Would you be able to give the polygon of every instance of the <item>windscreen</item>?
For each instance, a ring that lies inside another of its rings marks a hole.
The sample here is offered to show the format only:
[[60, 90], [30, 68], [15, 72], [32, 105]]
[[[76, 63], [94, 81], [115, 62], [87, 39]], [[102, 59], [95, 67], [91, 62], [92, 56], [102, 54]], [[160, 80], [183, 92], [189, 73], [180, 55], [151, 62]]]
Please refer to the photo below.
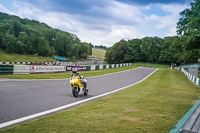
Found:
[[78, 76], [77, 75], [73, 75], [72, 78], [73, 79], [77, 78]]

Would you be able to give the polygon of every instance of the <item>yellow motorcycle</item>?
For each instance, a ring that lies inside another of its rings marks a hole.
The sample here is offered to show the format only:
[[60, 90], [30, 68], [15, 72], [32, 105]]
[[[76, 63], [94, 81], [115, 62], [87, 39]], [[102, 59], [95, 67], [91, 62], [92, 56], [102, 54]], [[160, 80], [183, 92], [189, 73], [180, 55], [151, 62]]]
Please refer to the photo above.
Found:
[[86, 86], [87, 86], [87, 81], [85, 78], [84, 81], [80, 79], [80, 77], [76, 75], [73, 75], [70, 79], [70, 84], [72, 88], [72, 92], [74, 97], [78, 97], [79, 93], [81, 93], [81, 92], [85, 95], [89, 94], [88, 93], [88, 90]]

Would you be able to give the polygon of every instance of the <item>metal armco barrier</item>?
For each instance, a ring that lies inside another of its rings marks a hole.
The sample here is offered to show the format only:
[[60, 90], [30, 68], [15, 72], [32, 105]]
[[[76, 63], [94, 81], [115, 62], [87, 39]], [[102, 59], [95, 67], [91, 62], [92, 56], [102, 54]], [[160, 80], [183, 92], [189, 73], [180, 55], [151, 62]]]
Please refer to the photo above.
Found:
[[[200, 133], [200, 99], [185, 115], [170, 131], [169, 133]], [[195, 84], [199, 86], [200, 86], [200, 78], [197, 77], [192, 74], [194, 73], [190, 73], [187, 71], [185, 70], [188, 70], [188, 67], [184, 67], [186, 66], [182, 67], [175, 67], [175, 69], [180, 70], [187, 76], [189, 80], [193, 82]]]
[[29, 65], [14, 65], [13, 74], [30, 74], [31, 66]]
[[195, 84], [199, 86], [200, 86], [200, 79], [198, 77], [194, 76], [190, 73], [185, 70], [183, 69], [185, 68], [181, 68], [181, 70], [188, 78], [190, 80]]
[[45, 73], [60, 72], [65, 72], [66, 70], [66, 66], [31, 66], [30, 69], [30, 73]]
[[1, 75], [6, 74], [13, 74], [13, 65], [0, 65], [0, 74], [3, 74]]
[[81, 66], [67, 66], [66, 70], [69, 71], [73, 70], [71, 69], [75, 67], [76, 68], [77, 68], [81, 71], [91, 71], [96, 70], [109, 69], [123, 67], [130, 66], [133, 64], [131, 63], [124, 63], [122, 64], [110, 64], [104, 65], [106, 64], [102, 65], [96, 65], [86, 66], [82, 66], [84, 68], [79, 69]]
[[86, 71], [97, 70], [108, 69], [121, 67], [130, 66], [133, 64], [131, 63], [125, 63], [121, 64], [115, 64], [99, 65], [81, 66], [65, 66], [59, 65], [61, 66], [55, 66], [37, 65], [0, 65], [0, 74], [26, 74], [39, 73], [60, 72], [71, 71], [73, 67], [74, 68], [78, 68], [79, 71]]
[[58, 65], [67, 66], [71, 66], [86, 65], [91, 65], [95, 64], [94, 61], [86, 61], [82, 62], [0, 62], [0, 66], [2, 64], [7, 64], [7, 65], [11, 64], [12, 65], [17, 65], [15, 64], [20, 65]]
[[200, 99], [185, 115], [170, 131], [169, 133], [199, 133], [200, 131]]

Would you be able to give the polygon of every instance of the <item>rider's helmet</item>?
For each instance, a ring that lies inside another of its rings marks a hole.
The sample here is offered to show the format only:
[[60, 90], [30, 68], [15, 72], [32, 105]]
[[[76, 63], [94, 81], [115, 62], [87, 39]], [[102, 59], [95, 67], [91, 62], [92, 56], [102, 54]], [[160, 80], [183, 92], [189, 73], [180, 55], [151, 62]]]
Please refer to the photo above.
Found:
[[77, 73], [77, 68], [72, 68], [72, 73]]

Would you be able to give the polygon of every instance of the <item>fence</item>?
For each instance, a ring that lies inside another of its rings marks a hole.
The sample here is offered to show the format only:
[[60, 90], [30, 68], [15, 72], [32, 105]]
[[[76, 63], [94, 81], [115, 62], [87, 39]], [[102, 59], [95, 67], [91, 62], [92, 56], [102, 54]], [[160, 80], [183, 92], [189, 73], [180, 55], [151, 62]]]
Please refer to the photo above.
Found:
[[10, 65], [8, 64], [12, 65], [16, 65], [14, 64], [19, 65], [56, 65], [69, 66], [84, 65], [92, 65], [96, 63], [93, 61], [84, 61], [82, 62], [0, 62], [0, 66], [2, 64]]
[[170, 131], [169, 133], [199, 133], [200, 131], [200, 100], [196, 102], [196, 103], [184, 116]]
[[197, 77], [193, 75], [185, 70], [183, 69], [185, 68], [181, 68], [181, 70], [188, 78], [190, 80], [197, 85], [200, 86], [200, 79]]
[[46, 73], [61, 72], [65, 72], [66, 70], [66, 66], [31, 66], [29, 70], [30, 72], [28, 73]]
[[100, 65], [76, 66], [52, 66], [34, 65], [0, 65], [0, 74], [24, 74], [41, 73], [46, 73], [59, 72], [70, 71], [73, 69], [71, 68], [76, 68], [80, 71], [87, 71], [96, 70], [109, 69], [121, 67], [131, 66], [133, 64], [131, 63], [125, 63], [121, 64], [112, 64]]
[[31, 66], [29, 65], [14, 65], [13, 74], [30, 74]]
[[[185, 115], [170, 131], [169, 133], [195, 133], [200, 132], [200, 99]], [[199, 65], [187, 65], [189, 66], [185, 66], [175, 67], [175, 69], [181, 70], [188, 78], [191, 81], [195, 84], [199, 86], [200, 86], [200, 78], [197, 77], [199, 70]]]
[[69, 71], [73, 70], [72, 69], [72, 68], [76, 68], [82, 71], [91, 71], [96, 70], [109, 69], [123, 67], [130, 66], [133, 64], [131, 63], [124, 63], [120, 64], [112, 64], [102, 65], [98, 65], [84, 66], [67, 66], [66, 70]]
[[200, 86], [200, 78], [198, 76], [200, 65], [194, 64], [196, 65], [189, 65], [185, 66], [175, 67], [175, 69], [181, 70], [188, 78], [188, 79], [197, 85]]
[[13, 65], [0, 65], [0, 74], [13, 74]]
[[198, 74], [200, 66], [199, 64], [194, 64], [192, 65], [180, 66], [180, 68], [184, 68], [184, 70], [185, 70], [194, 76], [198, 77]]

